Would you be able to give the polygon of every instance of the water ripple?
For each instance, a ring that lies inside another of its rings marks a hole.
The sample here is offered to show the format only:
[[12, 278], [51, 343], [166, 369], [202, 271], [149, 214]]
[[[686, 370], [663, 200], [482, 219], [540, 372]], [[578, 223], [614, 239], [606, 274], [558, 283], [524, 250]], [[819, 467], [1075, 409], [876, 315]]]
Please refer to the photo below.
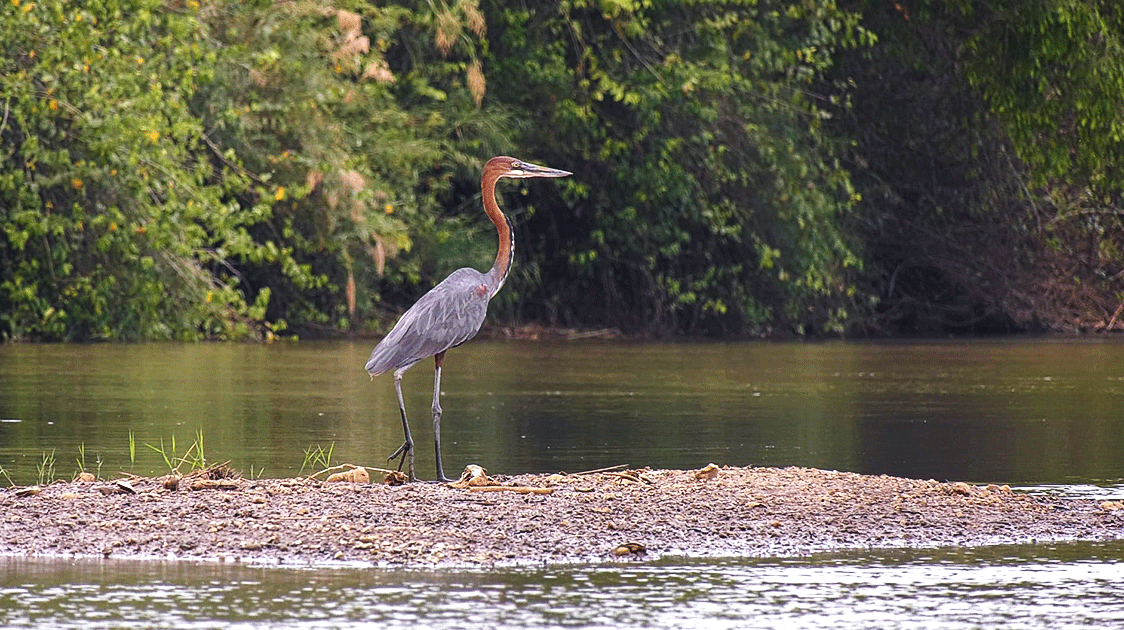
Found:
[[976, 628], [992, 625], [1026, 628], [1086, 627], [1119, 628], [1124, 622], [1124, 541], [973, 549], [913, 550], [744, 561], [688, 561], [572, 567], [426, 571], [340, 568], [286, 569], [210, 564], [120, 561], [0, 558], [0, 624], [7, 628], [171, 627], [294, 628], [622, 628], [835, 628]]

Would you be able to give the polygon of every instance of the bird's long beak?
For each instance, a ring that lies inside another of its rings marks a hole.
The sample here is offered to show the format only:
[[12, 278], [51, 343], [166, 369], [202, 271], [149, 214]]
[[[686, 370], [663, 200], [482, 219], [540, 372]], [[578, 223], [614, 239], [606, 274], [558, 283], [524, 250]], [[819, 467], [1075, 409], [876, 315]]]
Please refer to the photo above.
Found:
[[553, 178], [570, 176], [573, 173], [567, 171], [549, 168], [525, 162], [519, 162], [519, 166], [508, 171], [504, 176], [512, 178]]

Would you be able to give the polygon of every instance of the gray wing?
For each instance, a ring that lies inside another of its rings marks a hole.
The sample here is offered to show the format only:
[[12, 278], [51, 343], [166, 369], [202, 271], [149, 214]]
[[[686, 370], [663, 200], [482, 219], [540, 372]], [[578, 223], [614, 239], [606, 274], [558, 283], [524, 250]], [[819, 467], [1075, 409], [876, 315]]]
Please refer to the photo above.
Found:
[[465, 342], [475, 336], [484, 321], [490, 292], [485, 275], [474, 269], [464, 268], [456, 271], [420, 298], [400, 319], [391, 331], [374, 349], [365, 368], [373, 377], [394, 369], [409, 367], [422, 360]]

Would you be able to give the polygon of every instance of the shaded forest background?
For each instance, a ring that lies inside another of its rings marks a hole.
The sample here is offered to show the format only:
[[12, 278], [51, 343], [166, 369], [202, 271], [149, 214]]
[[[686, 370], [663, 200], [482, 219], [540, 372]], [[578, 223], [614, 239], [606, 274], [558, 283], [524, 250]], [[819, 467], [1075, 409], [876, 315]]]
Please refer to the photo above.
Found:
[[300, 2], [9, 0], [0, 11], [0, 340], [260, 338], [384, 331], [413, 300], [456, 267], [488, 267], [496, 247], [494, 231], [480, 210], [479, 172], [488, 157], [505, 153], [576, 173], [563, 181], [501, 183], [501, 202], [516, 226], [516, 266], [489, 315], [494, 324], [617, 328], [627, 334], [710, 336], [871, 335], [1124, 330], [1124, 110], [1124, 10], [1113, 0], [882, 1], [642, 0]]

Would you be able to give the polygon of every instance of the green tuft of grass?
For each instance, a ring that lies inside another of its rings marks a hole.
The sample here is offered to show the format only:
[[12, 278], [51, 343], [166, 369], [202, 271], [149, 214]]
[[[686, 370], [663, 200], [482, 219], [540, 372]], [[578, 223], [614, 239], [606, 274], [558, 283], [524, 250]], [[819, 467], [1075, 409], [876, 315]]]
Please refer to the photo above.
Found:
[[326, 451], [321, 445], [314, 446], [310, 445], [305, 451], [302, 466], [298, 475], [302, 474], [306, 468], [311, 469], [318, 467], [322, 469], [330, 468], [332, 455], [334, 448], [334, 442], [332, 442]]
[[[170, 472], [179, 474], [181, 467], [186, 466], [188, 472], [208, 468], [204, 450], [204, 436], [201, 429], [195, 433], [195, 441], [187, 448], [183, 454], [179, 456], [174, 433], [170, 439], [170, 445], [166, 446], [162, 437], [159, 446], [145, 443], [146, 447], [159, 454]], [[132, 440], [130, 444], [132, 449]]]
[[163, 459], [166, 466], [173, 472], [176, 470], [177, 464], [172, 463], [177, 457], [176, 453], [175, 438], [174, 433], [171, 437], [170, 452], [165, 446], [163, 438], [160, 438], [160, 443], [159, 447], [148, 443], [144, 444], [146, 447], [160, 455]]
[[38, 485], [45, 485], [55, 479], [55, 449], [48, 453], [44, 452], [41, 461], [36, 465], [38, 477]]
[[[207, 461], [204, 452], [204, 436], [201, 428], [196, 431], [196, 440], [194, 446], [196, 456], [193, 462], [193, 469], [196, 468], [203, 469], [207, 468]], [[191, 450], [189, 447], [189, 453]]]
[[[88, 472], [87, 467], [85, 467], [85, 443], [78, 444], [78, 457], [73, 458], [78, 465], [78, 472], [75, 472], [74, 477], [78, 476], [79, 472]], [[98, 466], [97, 470], [93, 472], [93, 476], [99, 479], [101, 478], [101, 453], [98, 453], [94, 458], [94, 462]]]

